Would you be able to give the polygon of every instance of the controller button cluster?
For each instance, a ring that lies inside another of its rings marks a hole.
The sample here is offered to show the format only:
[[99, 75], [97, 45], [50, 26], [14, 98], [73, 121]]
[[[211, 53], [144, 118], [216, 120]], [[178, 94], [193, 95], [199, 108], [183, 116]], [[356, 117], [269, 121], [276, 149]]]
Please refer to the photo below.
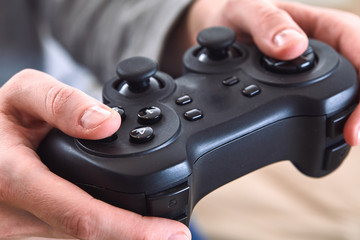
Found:
[[141, 126], [143, 127], [138, 127], [129, 132], [130, 142], [139, 144], [148, 142], [152, 140], [154, 136], [154, 132], [152, 128], [147, 126]]
[[259, 86], [253, 84], [251, 85], [250, 85], [244, 88], [242, 92], [245, 96], [250, 97], [256, 96], [256, 95], [260, 94], [261, 90]]
[[221, 82], [226, 86], [232, 86], [240, 82], [241, 81], [237, 78], [239, 77], [233, 76], [226, 78]]
[[184, 113], [184, 117], [188, 120], [191, 121], [195, 121], [200, 119], [203, 118], [203, 114], [201, 110], [197, 109], [193, 109], [189, 110]]
[[178, 98], [177, 97], [176, 104], [180, 105], [184, 105], [188, 104], [192, 102], [192, 98], [190, 96], [186, 95], [182, 96]]
[[160, 108], [152, 106], [153, 107], [148, 107], [141, 109], [138, 113], [138, 122], [141, 124], [146, 125], [150, 125], [156, 123], [161, 120], [162, 116]]

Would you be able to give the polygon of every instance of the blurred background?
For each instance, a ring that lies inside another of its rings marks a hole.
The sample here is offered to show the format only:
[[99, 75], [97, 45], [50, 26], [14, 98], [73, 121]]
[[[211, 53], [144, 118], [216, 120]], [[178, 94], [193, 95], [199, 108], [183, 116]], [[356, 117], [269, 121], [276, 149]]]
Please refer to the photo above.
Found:
[[326, 7], [337, 8], [346, 10], [350, 11], [354, 11], [355, 9], [360, 10], [360, 1], [356, 0], [288, 0], [290, 1], [297, 2], [301, 2], [306, 4]]
[[[196, 206], [193, 214], [194, 222], [209, 240], [261, 240], [303, 240], [307, 239], [316, 240], [360, 240], [360, 147], [355, 147], [342, 165], [333, 173], [323, 178], [315, 179], [302, 175], [289, 161], [277, 163], [259, 170], [230, 183], [211, 193], [199, 202]], [[308, 4], [336, 8], [353, 12], [360, 15], [360, 0], [303, 0], [299, 1]]]

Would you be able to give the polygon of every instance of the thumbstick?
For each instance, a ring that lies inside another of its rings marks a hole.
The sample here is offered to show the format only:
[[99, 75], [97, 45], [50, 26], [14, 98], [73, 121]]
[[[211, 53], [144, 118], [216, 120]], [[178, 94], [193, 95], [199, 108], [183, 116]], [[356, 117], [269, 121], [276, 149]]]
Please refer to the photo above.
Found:
[[150, 78], [156, 74], [158, 67], [156, 63], [152, 60], [148, 58], [142, 57], [133, 57], [122, 61], [118, 65], [116, 71], [120, 79], [124, 80], [127, 84], [130, 91], [134, 93], [140, 93], [146, 91], [150, 86]]
[[307, 49], [301, 56], [292, 60], [286, 61], [278, 60], [267, 56], [263, 56], [262, 61], [263, 66], [269, 71], [276, 73], [287, 74], [293, 74], [305, 72], [311, 70], [315, 65], [316, 61], [316, 57], [313, 48], [309, 45]]
[[204, 48], [208, 51], [208, 57], [212, 60], [220, 60], [224, 59], [228, 57], [228, 51], [230, 46], [235, 42], [236, 38], [235, 32], [232, 29], [224, 27], [213, 27], [202, 30], [197, 36], [197, 40], [200, 46]]

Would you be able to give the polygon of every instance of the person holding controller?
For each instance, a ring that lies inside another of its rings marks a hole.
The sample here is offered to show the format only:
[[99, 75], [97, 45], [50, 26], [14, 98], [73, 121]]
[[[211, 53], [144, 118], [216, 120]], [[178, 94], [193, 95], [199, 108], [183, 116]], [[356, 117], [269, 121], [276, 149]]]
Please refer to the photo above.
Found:
[[[36, 154], [36, 149], [51, 128], [55, 127], [67, 134], [77, 138], [100, 139], [111, 135], [122, 125], [119, 114], [102, 103], [40, 71], [27, 69], [15, 74], [0, 90], [0, 131], [2, 139], [0, 165], [0, 237], [29, 237], [34, 236], [60, 238], [99, 239], [152, 239], [187, 240], [191, 239], [191, 233], [185, 225], [175, 221], [153, 217], [144, 217], [122, 209], [117, 208], [95, 199], [74, 185], [50, 172]], [[263, 53], [276, 59], [289, 60], [297, 57], [305, 51], [308, 45], [308, 38], [315, 38], [330, 45], [350, 60], [360, 75], [360, 32], [358, 28], [360, 24], [360, 18], [353, 14], [337, 10], [314, 7], [292, 2], [265, 0], [199, 0], [195, 1], [181, 1], [168, 34], [158, 41], [164, 46], [157, 51], [161, 70], [174, 75], [178, 75], [181, 68], [181, 58], [185, 50], [195, 44], [196, 35], [204, 28], [214, 26], [227, 26], [236, 31], [238, 41], [256, 44]], [[351, 146], [358, 145], [360, 140], [360, 107], [357, 107], [348, 120], [344, 129], [344, 137]], [[76, 53], [78, 59], [91, 68], [98, 64], [85, 59], [80, 53]], [[59, 36], [59, 39], [71, 53], [72, 44], [66, 41], [66, 36]], [[100, 78], [105, 79], [104, 70], [94, 71]], [[108, 68], [114, 69], [115, 62]]]

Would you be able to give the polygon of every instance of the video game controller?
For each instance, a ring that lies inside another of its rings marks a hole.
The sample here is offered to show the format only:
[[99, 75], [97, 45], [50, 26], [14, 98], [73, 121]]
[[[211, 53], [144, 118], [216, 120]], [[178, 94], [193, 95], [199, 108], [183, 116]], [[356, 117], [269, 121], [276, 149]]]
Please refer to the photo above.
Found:
[[264, 56], [255, 46], [248, 46], [235, 42], [235, 35], [232, 30], [222, 27], [204, 29], [198, 36], [199, 45], [193, 47], [186, 52], [183, 59], [184, 75], [174, 80], [171, 76], [157, 70], [157, 64], [148, 58], [134, 57], [120, 62], [117, 68], [117, 76], [105, 85], [103, 91], [103, 102], [118, 111], [122, 118], [122, 126], [113, 136], [100, 140], [88, 140], [72, 138], [55, 129], [44, 140], [38, 150], [40, 158], [53, 172], [77, 185], [95, 197], [108, 203], [143, 215], [163, 217], [180, 221], [188, 225], [193, 208], [199, 200], [212, 191], [233, 180], [267, 165], [284, 160], [289, 160], [304, 174], [314, 177], [320, 177], [330, 173], [340, 165], [351, 148], [345, 143], [342, 132], [345, 121], [357, 104], [358, 94], [357, 76], [354, 67], [342, 56], [326, 44], [312, 39], [308, 50], [297, 59], [289, 61], [281, 61]]

